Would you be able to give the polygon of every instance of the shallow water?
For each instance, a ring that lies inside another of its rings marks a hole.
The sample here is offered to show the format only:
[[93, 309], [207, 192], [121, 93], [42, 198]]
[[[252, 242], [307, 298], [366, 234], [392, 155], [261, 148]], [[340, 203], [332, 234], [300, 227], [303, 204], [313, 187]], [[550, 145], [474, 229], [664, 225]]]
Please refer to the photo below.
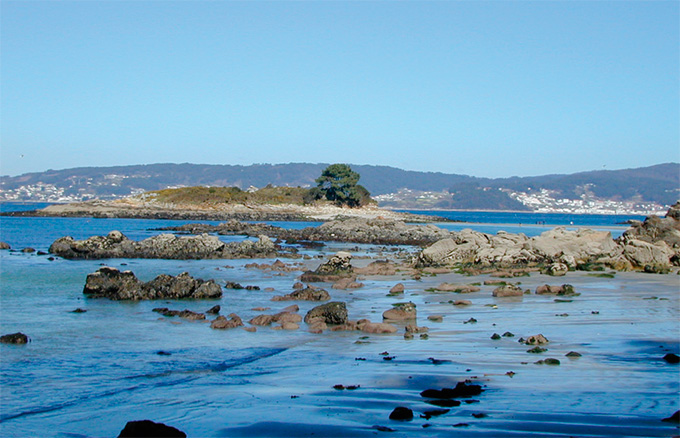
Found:
[[[225, 316], [234, 311], [246, 321], [259, 313], [251, 308], [270, 307], [273, 314], [292, 302], [271, 302], [271, 296], [290, 292], [299, 272], [274, 274], [243, 267], [253, 260], [134, 260], [70, 261], [16, 252], [0, 251], [0, 320], [2, 333], [25, 332], [33, 341], [25, 346], [0, 345], [0, 436], [44, 436], [71, 437], [117, 436], [128, 420], [151, 419], [177, 427], [193, 437], [226, 436], [372, 436], [384, 434], [373, 426], [395, 429], [387, 436], [671, 436], [680, 432], [675, 425], [659, 421], [679, 409], [680, 368], [660, 359], [668, 352], [679, 353], [680, 276], [618, 273], [610, 280], [575, 271], [560, 279], [537, 274], [516, 279], [533, 292], [538, 285], [571, 283], [580, 294], [570, 302], [555, 302], [555, 296], [529, 294], [519, 298], [493, 298], [491, 285], [469, 295], [425, 291], [442, 282], [466, 283], [481, 282], [489, 276], [467, 277], [452, 273], [416, 280], [403, 276], [365, 278], [365, 287], [351, 292], [328, 289], [334, 300], [346, 301], [351, 319], [368, 318], [377, 322], [392, 303], [411, 300], [418, 306], [418, 326], [429, 326], [429, 339], [403, 339], [403, 323], [394, 335], [368, 335], [358, 332], [307, 333], [304, 323], [299, 331], [281, 331], [262, 326], [255, 334], [239, 329], [222, 331], [210, 329], [208, 323], [162, 317], [150, 310], [155, 307], [204, 311], [219, 303]], [[143, 281], [164, 273], [175, 275], [186, 270], [195, 277], [275, 288], [275, 292], [227, 290], [220, 300], [141, 302], [133, 303], [83, 298], [84, 277], [104, 264], [133, 271]], [[148, 230], [169, 221], [52, 219], [37, 223], [27, 218], [2, 218], [3, 238], [17, 248], [28, 245], [45, 251], [53, 239], [69, 233], [78, 239], [118, 229], [136, 240], [158, 232]], [[425, 389], [451, 387], [465, 378], [485, 385], [485, 392], [445, 414], [425, 420], [418, 415], [435, 408], [418, 394]], [[372, 246], [333, 244], [319, 251], [307, 250], [310, 255], [329, 254], [349, 247], [358, 255], [387, 256]], [[517, 339], [542, 332], [550, 341], [544, 354], [532, 354]], [[416, 415], [412, 422], [394, 422], [387, 418], [395, 406], [408, 406]], [[400, 280], [407, 287], [404, 297], [387, 297], [388, 290]], [[544, 358], [560, 359], [559, 367], [533, 363]], [[470, 299], [471, 307], [452, 306], [449, 300]], [[492, 333], [514, 332], [515, 337], [491, 340]], [[298, 302], [302, 315], [317, 303]], [[354, 390], [334, 390], [336, 384], [361, 386]], [[441, 323], [426, 320], [431, 314], [445, 315]], [[584, 355], [574, 360], [564, 356], [571, 350]], [[354, 265], [366, 265], [370, 259], [356, 259]], [[305, 263], [312, 268], [321, 261], [316, 258]], [[71, 313], [76, 308], [87, 309], [87, 313]], [[395, 359], [384, 361], [383, 351]]]

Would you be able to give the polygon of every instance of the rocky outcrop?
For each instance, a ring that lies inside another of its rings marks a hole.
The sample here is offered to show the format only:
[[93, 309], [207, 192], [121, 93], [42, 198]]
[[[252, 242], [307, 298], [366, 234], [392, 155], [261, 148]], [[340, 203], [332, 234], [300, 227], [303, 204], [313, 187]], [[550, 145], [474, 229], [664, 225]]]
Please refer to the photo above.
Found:
[[7, 250], [11, 249], [11, 246], [5, 242], [1, 242], [0, 240], [0, 250]]
[[[390, 219], [378, 217], [374, 218], [353, 217], [328, 221], [317, 227], [309, 227], [299, 230], [291, 230], [265, 224], [252, 224], [231, 220], [218, 225], [189, 224], [178, 227], [168, 227], [163, 230], [179, 231], [193, 233], [215, 233], [227, 235], [242, 234], [254, 236], [263, 234], [291, 242], [307, 242], [312, 241], [319, 242], [334, 241], [390, 245], [425, 245], [433, 243], [449, 236], [449, 231], [432, 225], [414, 225], [408, 224], [401, 220]], [[427, 222], [435, 221], [437, 217], [429, 216], [424, 218]], [[417, 219], [424, 217], [413, 217]]]
[[49, 252], [67, 259], [137, 258], [164, 259], [227, 259], [250, 258], [269, 258], [281, 255], [280, 248], [276, 245], [266, 236], [260, 236], [257, 241], [248, 240], [241, 242], [224, 243], [217, 237], [204, 234], [196, 236], [178, 236], [171, 234], [162, 234], [140, 241], [134, 241], [117, 231], [112, 231], [106, 236], [94, 236], [84, 240], [78, 241], [68, 236], [57, 239], [50, 247]]
[[114, 300], [136, 300], [173, 299], [206, 299], [221, 298], [223, 289], [212, 280], [205, 281], [200, 279], [195, 279], [185, 272], [175, 277], [165, 274], [160, 275], [148, 282], [142, 282], [130, 271], [122, 271], [109, 267], [103, 267], [88, 275], [83, 293], [92, 298], [108, 298]]
[[643, 222], [635, 224], [615, 241], [609, 232], [585, 229], [569, 230], [563, 227], [557, 227], [531, 239], [522, 234], [515, 235], [503, 232], [491, 235], [467, 229], [457, 233], [452, 232], [450, 237], [439, 241], [422, 250], [414, 259], [413, 265], [418, 268], [442, 266], [469, 265], [481, 267], [541, 267], [544, 273], [557, 276], [563, 275], [570, 269], [588, 269], [609, 267], [618, 270], [640, 269], [649, 272], [667, 272], [671, 265], [680, 265], [680, 202], [671, 208], [665, 218], [650, 216]]

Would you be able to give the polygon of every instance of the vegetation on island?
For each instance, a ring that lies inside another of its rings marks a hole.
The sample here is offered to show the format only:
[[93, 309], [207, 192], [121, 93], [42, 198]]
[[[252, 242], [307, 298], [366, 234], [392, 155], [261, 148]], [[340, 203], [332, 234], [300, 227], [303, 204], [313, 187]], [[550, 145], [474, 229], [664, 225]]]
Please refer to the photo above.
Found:
[[237, 187], [206, 187], [202, 186], [166, 189], [148, 192], [142, 195], [143, 198], [159, 203], [208, 206], [217, 206], [223, 204], [268, 204], [272, 205], [281, 204], [304, 205], [322, 204], [328, 202], [340, 206], [359, 207], [375, 203], [371, 198], [368, 190], [357, 184], [360, 176], [345, 164], [334, 164], [327, 167], [316, 181], [318, 186], [313, 188], [293, 187], [275, 187], [270, 184], [263, 188], [248, 190], [243, 190]]

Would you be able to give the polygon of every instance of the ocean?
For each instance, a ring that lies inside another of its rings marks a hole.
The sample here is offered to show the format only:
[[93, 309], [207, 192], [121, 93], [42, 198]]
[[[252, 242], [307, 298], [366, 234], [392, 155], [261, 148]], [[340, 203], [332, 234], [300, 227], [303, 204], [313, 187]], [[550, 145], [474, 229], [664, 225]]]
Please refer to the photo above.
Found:
[[[518, 300], [492, 298], [489, 285], [465, 296], [429, 290], [440, 282], [479, 283], [489, 276], [469, 277], [453, 273], [415, 279], [405, 274], [363, 278], [364, 288], [342, 291], [320, 283], [335, 300], [346, 302], [351, 319], [367, 318], [380, 323], [382, 312], [401, 300], [417, 304], [419, 326], [429, 326], [428, 339], [404, 340], [402, 323], [397, 334], [369, 335], [359, 332], [308, 333], [303, 323], [300, 330], [288, 331], [259, 326], [254, 334], [241, 329], [214, 330], [205, 322], [163, 317], [151, 310], [156, 307], [202, 312], [219, 303], [223, 316], [235, 312], [246, 321], [260, 313], [275, 313], [292, 303], [271, 302], [272, 296], [290, 292], [301, 271], [274, 273], [245, 267], [254, 260], [151, 260], [129, 259], [72, 261], [18, 250], [29, 246], [45, 253], [54, 240], [65, 235], [80, 239], [117, 230], [136, 240], [159, 233], [153, 229], [189, 221], [114, 219], [0, 217], [0, 239], [10, 244], [15, 251], [0, 251], [0, 334], [23, 332], [31, 338], [29, 345], [0, 345], [0, 437], [116, 437], [127, 421], [149, 419], [174, 426], [194, 437], [376, 436], [384, 434], [397, 437], [428, 436], [670, 436], [678, 433], [677, 426], [659, 421], [678, 410], [679, 368], [661, 359], [668, 352], [678, 353], [680, 276], [619, 273], [608, 279], [577, 271], [559, 279], [536, 274], [521, 278], [522, 287], [532, 290], [544, 283], [571, 283], [581, 295], [568, 302], [556, 302], [552, 297], [530, 294]], [[185, 271], [198, 278], [260, 286], [260, 290], [226, 290], [219, 300], [120, 302], [83, 297], [85, 277], [103, 265], [131, 270], [145, 282], [162, 273], [176, 275]], [[484, 385], [485, 391], [473, 400], [426, 419], [435, 407], [419, 395], [424, 389], [450, 387], [465, 379]], [[395, 254], [392, 247], [333, 243], [318, 249], [303, 249], [305, 268], [313, 268], [338, 250], [351, 250], [356, 267]], [[529, 235], [543, 231], [549, 226], [501, 215], [484, 213], [465, 227], [480, 229], [521, 229]], [[560, 218], [560, 225], [599, 227], [623, 232], [620, 215], [599, 224], [592, 217]], [[546, 354], [532, 355], [516, 339], [542, 333], [550, 340]], [[416, 418], [407, 422], [390, 421], [389, 414], [397, 405], [412, 408]], [[397, 282], [405, 284], [406, 295], [396, 298], [386, 294]], [[560, 359], [560, 366], [540, 365], [534, 362], [547, 357]], [[461, 298], [472, 301], [469, 307], [452, 306], [450, 301]], [[299, 302], [301, 316], [319, 303]], [[491, 340], [492, 333], [514, 332], [515, 337]], [[564, 357], [571, 350], [582, 353], [578, 360]], [[429, 321], [426, 316], [443, 314], [443, 322]], [[338, 384], [359, 386], [353, 390], [333, 389]], [[299, 227], [313, 224], [277, 223], [282, 226]], [[221, 236], [225, 241], [244, 238]], [[404, 248], [414, 254], [418, 248]]]

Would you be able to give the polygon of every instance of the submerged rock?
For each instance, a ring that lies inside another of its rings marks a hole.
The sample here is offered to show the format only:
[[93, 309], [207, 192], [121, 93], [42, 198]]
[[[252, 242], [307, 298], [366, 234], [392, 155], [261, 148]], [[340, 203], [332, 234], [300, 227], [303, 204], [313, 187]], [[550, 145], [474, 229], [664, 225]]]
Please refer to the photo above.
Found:
[[175, 277], [165, 274], [160, 275], [150, 282], [142, 282], [130, 271], [120, 271], [115, 268], [103, 267], [88, 275], [83, 293], [92, 298], [108, 298], [114, 300], [142, 300], [165, 299], [205, 299], [220, 298], [222, 294], [221, 287], [212, 280], [205, 281], [200, 279], [195, 279], [185, 272]]
[[150, 420], [143, 420], [139, 421], [129, 421], [117, 437], [120, 438], [160, 437], [171, 438], [186, 438], [186, 434], [178, 429], [161, 423], [157, 423]]

